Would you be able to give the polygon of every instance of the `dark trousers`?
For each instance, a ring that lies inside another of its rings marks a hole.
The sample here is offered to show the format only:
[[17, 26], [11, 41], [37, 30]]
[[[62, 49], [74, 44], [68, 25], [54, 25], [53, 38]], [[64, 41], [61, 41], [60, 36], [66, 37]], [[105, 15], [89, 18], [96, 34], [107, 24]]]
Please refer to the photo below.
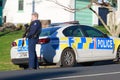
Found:
[[34, 68], [35, 69], [39, 67], [37, 56], [36, 51], [36, 44], [38, 40], [39, 39], [30, 38], [32, 39], [28, 39], [28, 45], [29, 59], [29, 68]]

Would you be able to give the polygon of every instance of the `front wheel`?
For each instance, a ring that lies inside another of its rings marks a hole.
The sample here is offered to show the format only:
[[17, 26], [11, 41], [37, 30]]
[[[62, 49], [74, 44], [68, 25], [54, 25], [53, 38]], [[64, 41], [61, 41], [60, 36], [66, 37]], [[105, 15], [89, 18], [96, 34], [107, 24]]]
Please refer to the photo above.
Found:
[[117, 52], [116, 59], [114, 60], [116, 63], [120, 63], [120, 47], [119, 45]]
[[76, 63], [75, 54], [73, 50], [69, 48], [68, 48], [64, 50], [63, 50], [61, 58], [61, 66], [64, 67], [71, 67], [75, 65]]

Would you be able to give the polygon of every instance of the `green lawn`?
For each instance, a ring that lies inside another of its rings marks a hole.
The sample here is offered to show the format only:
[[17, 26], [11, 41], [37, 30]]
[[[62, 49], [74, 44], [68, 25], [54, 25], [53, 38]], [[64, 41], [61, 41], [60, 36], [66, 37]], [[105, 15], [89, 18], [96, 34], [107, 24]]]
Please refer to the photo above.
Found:
[[16, 39], [21, 37], [23, 33], [22, 29], [21, 31], [17, 31], [6, 33], [8, 32], [0, 32], [0, 71], [7, 70], [14, 70], [19, 69], [19, 67], [13, 64], [12, 63], [10, 58], [10, 54], [11, 42], [15, 40]]

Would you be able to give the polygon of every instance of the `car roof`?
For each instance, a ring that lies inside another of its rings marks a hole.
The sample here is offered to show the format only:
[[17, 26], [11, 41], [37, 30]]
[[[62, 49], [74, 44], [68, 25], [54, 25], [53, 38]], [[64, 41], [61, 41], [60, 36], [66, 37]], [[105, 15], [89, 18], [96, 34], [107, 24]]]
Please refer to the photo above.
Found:
[[71, 26], [78, 25], [80, 24], [56, 24], [54, 25], [48, 26], [52, 28], [57, 27], [66, 27]]
[[70, 21], [66, 22], [62, 22], [56, 23], [51, 23], [47, 28], [47, 29], [54, 28], [58, 28], [59, 27], [58, 31], [60, 29], [64, 29], [70, 26], [74, 26], [85, 27], [85, 26], [88, 27], [92, 27], [87, 25], [82, 25], [78, 22], [80, 21]]

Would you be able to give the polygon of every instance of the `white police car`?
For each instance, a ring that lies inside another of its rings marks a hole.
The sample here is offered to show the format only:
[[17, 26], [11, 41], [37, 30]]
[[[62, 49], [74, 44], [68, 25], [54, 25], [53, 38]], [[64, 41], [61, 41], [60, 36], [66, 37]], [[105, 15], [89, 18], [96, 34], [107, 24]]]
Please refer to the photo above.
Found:
[[[54, 63], [58, 64], [62, 66], [68, 67], [69, 66], [73, 66], [77, 63], [81, 63], [84, 65], [92, 65], [95, 61], [108, 60], [115, 60], [118, 62], [119, 62], [120, 54], [120, 39], [118, 38], [114, 38], [110, 37], [98, 30], [92, 27], [87, 26], [83, 25], [75, 24], [60, 24], [62, 25], [46, 28], [42, 29], [42, 31], [40, 35], [38, 43], [36, 46], [36, 50], [39, 61], [39, 63]], [[11, 58], [13, 63], [25, 68], [26, 68], [26, 64], [28, 64], [28, 40], [26, 40], [24, 46], [22, 46], [22, 39], [17, 39], [12, 43], [11, 54]]]

